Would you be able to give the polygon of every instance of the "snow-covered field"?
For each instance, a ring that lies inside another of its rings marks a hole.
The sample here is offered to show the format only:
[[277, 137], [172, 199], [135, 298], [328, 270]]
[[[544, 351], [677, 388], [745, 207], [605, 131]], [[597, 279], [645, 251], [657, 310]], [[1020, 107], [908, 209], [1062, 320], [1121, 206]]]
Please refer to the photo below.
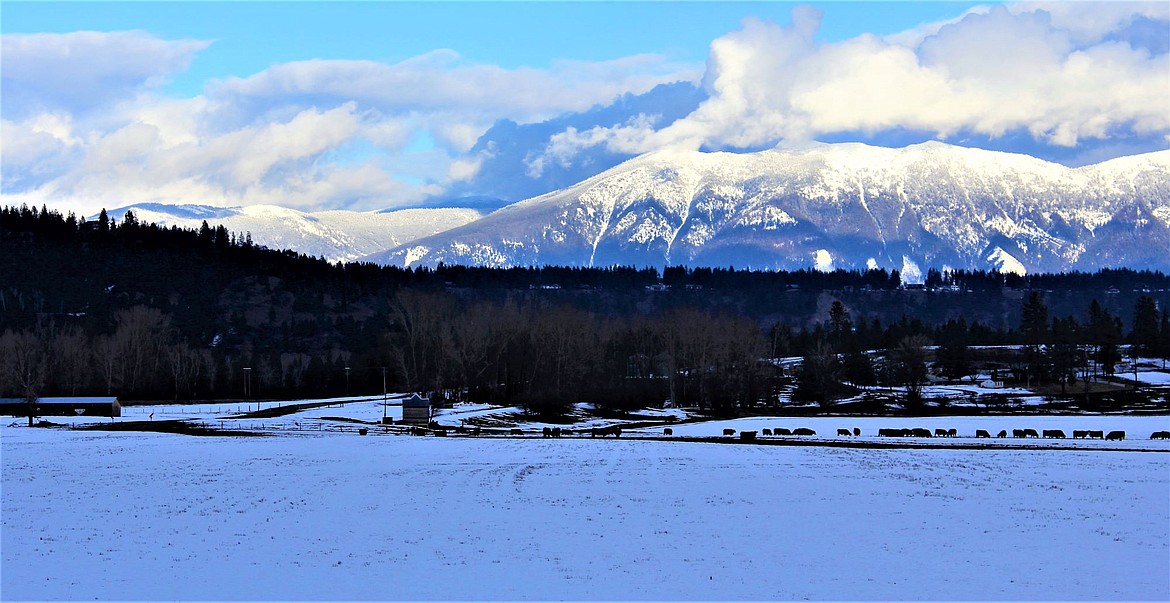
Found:
[[[308, 600], [413, 599], [946, 599], [1170, 599], [1170, 443], [1148, 440], [1149, 431], [1170, 429], [1170, 417], [1113, 416], [933, 418], [912, 420], [847, 418], [763, 419], [677, 424], [674, 441], [628, 440], [627, 436], [661, 435], [661, 428], [634, 430], [621, 439], [416, 437], [307, 428], [331, 423], [330, 416], [376, 421], [384, 410], [378, 397], [271, 419], [222, 419], [225, 408], [156, 407], [155, 418], [198, 415], [203, 422], [258, 423], [269, 437], [198, 437], [153, 433], [2, 427], [2, 599], [185, 599]], [[813, 427], [829, 443], [837, 427], [860, 427], [869, 440], [878, 427], [955, 427], [963, 434], [984, 428], [1127, 429], [1127, 441], [1083, 443], [1085, 450], [1046, 450], [1054, 441], [1029, 440], [1027, 449], [864, 449], [731, 445], [686, 441], [684, 436], [717, 436], [723, 428], [757, 429], [770, 425]], [[448, 412], [447, 421], [491, 413], [492, 408], [468, 406]], [[143, 420], [137, 408], [121, 420]]]

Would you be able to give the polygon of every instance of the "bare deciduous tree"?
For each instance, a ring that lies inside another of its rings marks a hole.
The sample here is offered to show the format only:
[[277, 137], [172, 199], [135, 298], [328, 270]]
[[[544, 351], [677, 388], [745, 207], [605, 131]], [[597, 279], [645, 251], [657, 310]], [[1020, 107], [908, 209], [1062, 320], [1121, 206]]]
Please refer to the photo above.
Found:
[[44, 340], [38, 333], [31, 331], [14, 332], [7, 329], [0, 337], [0, 367], [6, 380], [10, 380], [11, 386], [27, 403], [29, 427], [33, 425], [39, 393], [44, 384], [47, 365], [48, 351]]

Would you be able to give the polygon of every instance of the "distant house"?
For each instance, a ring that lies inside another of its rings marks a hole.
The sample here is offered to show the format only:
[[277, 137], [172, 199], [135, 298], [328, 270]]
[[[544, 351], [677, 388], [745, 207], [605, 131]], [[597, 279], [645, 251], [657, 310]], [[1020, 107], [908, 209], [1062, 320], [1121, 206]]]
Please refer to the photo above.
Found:
[[[46, 397], [37, 400], [35, 416], [89, 416], [120, 417], [122, 406], [116, 397]], [[27, 402], [19, 398], [2, 398], [0, 402], [0, 415], [11, 416], [29, 416]]]
[[429, 424], [431, 417], [430, 399], [415, 393], [402, 400], [402, 422], [408, 424], [426, 425]]

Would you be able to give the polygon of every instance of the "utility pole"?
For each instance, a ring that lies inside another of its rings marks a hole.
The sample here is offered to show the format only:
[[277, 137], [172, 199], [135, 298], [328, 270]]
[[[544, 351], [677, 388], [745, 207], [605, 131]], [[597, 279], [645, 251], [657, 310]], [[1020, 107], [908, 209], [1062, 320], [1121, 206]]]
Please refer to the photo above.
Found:
[[385, 424], [387, 416], [387, 397], [386, 374], [387, 368], [382, 366], [383, 388], [383, 418], [382, 423]]
[[346, 377], [346, 396], [348, 397], [350, 394], [350, 368], [351, 367], [347, 366], [344, 368]]
[[[245, 367], [243, 368], [245, 375], [245, 399], [250, 401], [251, 397], [250, 380], [250, 375], [251, 367]], [[259, 401], [257, 404], [257, 411], [259, 411]]]

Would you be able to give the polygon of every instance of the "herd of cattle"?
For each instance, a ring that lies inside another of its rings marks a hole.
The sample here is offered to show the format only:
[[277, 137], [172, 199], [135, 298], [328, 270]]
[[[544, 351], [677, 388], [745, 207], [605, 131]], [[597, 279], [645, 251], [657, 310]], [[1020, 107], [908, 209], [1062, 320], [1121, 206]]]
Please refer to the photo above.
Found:
[[[959, 437], [956, 428], [931, 430], [924, 428], [882, 428], [877, 431], [878, 437], [925, 438]], [[546, 427], [542, 428], [542, 437], [549, 438], [576, 435], [588, 435], [592, 437], [621, 436], [622, 430], [618, 425], [574, 431], [566, 428]], [[1073, 430], [1072, 439], [1098, 439], [1120, 441], [1125, 439], [1126, 431]], [[1066, 439], [1066, 433], [1059, 429], [1037, 431], [1033, 429], [1013, 429], [1010, 433], [1010, 438], [1029, 438]], [[775, 428], [764, 428], [757, 434], [764, 436], [789, 436], [804, 437], [817, 435], [815, 430], [803, 427], [793, 429], [779, 427]], [[411, 435], [447, 435], [447, 429], [433, 427], [429, 429], [416, 426], [408, 430]], [[861, 429], [855, 427], [851, 429], [836, 429], [836, 436], [858, 437], [862, 435]], [[475, 436], [481, 435], [481, 428], [451, 428], [460, 434]], [[1165, 439], [1170, 440], [1170, 431], [1156, 431], [1149, 436], [1151, 440]], [[738, 434], [741, 440], [755, 440], [757, 431], [742, 431]], [[977, 428], [974, 438], [992, 438], [991, 432]], [[734, 437], [738, 432], [734, 429], [722, 429], [722, 436]], [[509, 435], [525, 435], [524, 430], [513, 428], [508, 431]], [[1009, 430], [1000, 430], [995, 438], [1009, 438]], [[663, 436], [673, 436], [673, 428], [668, 427], [663, 430]]]
[[[592, 428], [587, 432], [593, 437], [603, 437], [611, 435], [619, 438], [622, 432], [621, 427], [615, 426], [601, 428]], [[542, 428], [542, 437], [547, 438], [556, 438], [575, 434], [571, 429], [556, 427], [553, 428], [547, 427]], [[511, 433], [516, 434], [522, 433], [520, 429], [513, 429]], [[581, 434], [586, 433], [582, 429]]]
[[[925, 428], [882, 428], [878, 430], [878, 437], [913, 437], [917, 438], [958, 437], [957, 429], [936, 429], [932, 431]], [[1012, 429], [1011, 438], [1028, 438], [1067, 439], [1065, 432], [1059, 429], [1045, 430], [1038, 432], [1033, 429]], [[1108, 432], [1093, 430], [1073, 430], [1072, 439], [1099, 439], [1121, 441], [1126, 437], [1125, 431], [1112, 431]], [[784, 428], [763, 428], [759, 434], [763, 436], [816, 436], [816, 431], [806, 428], [799, 428], [791, 430]], [[837, 436], [858, 437], [862, 434], [859, 428], [845, 429], [837, 429]], [[1151, 434], [1150, 439], [1170, 439], [1170, 431], [1158, 431]], [[992, 438], [990, 431], [977, 429], [974, 438]], [[755, 439], [756, 431], [744, 431], [740, 433], [741, 439]], [[724, 429], [722, 435], [732, 437], [736, 435], [736, 429]], [[1006, 438], [1010, 435], [1007, 430], [1002, 430], [994, 437], [999, 438]], [[666, 428], [663, 435], [673, 435], [672, 428]]]

